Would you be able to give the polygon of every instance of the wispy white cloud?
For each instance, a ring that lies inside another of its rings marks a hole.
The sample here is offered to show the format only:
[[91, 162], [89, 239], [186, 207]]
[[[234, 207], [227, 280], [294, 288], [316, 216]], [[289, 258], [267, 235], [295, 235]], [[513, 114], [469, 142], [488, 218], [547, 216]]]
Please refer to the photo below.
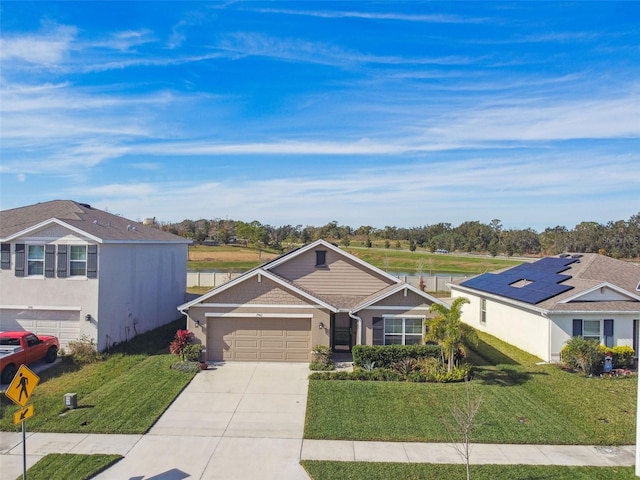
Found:
[[375, 55], [354, 51], [350, 51], [325, 42], [309, 42], [294, 38], [283, 39], [257, 33], [243, 32], [233, 34], [222, 40], [215, 47], [237, 57], [251, 56], [261, 56], [285, 60], [337, 66], [357, 64], [406, 65], [410, 64], [419, 65], [467, 65], [478, 61], [478, 59], [454, 55], [426, 57], [411, 57]]
[[139, 30], [129, 30], [112, 33], [108, 38], [85, 42], [82, 46], [84, 48], [101, 48], [125, 52], [135, 47], [143, 45], [148, 43], [157, 42], [157, 40], [149, 29], [141, 29]]
[[355, 18], [375, 20], [381, 20], [411, 22], [447, 24], [456, 23], [485, 23], [490, 20], [488, 18], [474, 17], [446, 14], [408, 14], [393, 12], [378, 12], [380, 13], [362, 11], [314, 10], [267, 9], [259, 9], [260, 12], [267, 13], [287, 15], [306, 16], [324, 18]]
[[63, 62], [69, 53], [72, 43], [76, 39], [78, 32], [77, 27], [65, 25], [47, 25], [43, 31], [36, 33], [19, 35], [15, 34], [3, 35], [0, 39], [0, 61], [21, 61], [48, 67], [53, 67]]

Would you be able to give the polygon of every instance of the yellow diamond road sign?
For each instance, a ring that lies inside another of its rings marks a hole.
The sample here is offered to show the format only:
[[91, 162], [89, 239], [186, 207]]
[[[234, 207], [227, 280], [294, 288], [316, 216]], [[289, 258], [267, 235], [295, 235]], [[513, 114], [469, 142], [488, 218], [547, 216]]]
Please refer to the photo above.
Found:
[[30, 405], [24, 408], [23, 408], [14, 414], [14, 424], [18, 424], [34, 415], [34, 406]]
[[24, 408], [33, 391], [40, 380], [38, 376], [34, 373], [25, 365], [21, 365], [12, 381], [6, 391], [6, 396], [20, 406]]

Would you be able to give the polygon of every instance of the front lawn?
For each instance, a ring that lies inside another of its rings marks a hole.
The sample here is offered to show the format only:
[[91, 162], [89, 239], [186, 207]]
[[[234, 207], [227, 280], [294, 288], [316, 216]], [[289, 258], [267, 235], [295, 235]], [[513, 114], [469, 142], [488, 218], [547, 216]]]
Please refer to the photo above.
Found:
[[[480, 332], [481, 341], [471, 358], [482, 365], [476, 368], [471, 387], [472, 394], [482, 396], [483, 402], [475, 421], [472, 441], [484, 443], [552, 444], [593, 444], [606, 445], [633, 444], [635, 440], [635, 407], [638, 378], [587, 378], [565, 372], [553, 365], [536, 365], [539, 359]], [[451, 420], [450, 402], [464, 394], [466, 384], [436, 384], [391, 382], [338, 381], [310, 380], [304, 438], [325, 439], [435, 442], [449, 442], [452, 429], [446, 426]]]
[[[321, 461], [312, 461], [308, 460], [301, 462], [313, 480], [330, 480], [341, 478], [352, 480], [383, 480], [392, 479], [415, 480], [439, 480], [449, 478], [466, 478], [465, 465], [437, 464], [414, 464], [353, 462]], [[582, 467], [526, 465], [472, 465], [471, 470], [471, 477], [475, 480], [529, 480], [534, 479], [573, 480], [599, 480], [609, 478], [614, 478], [618, 480], [636, 479], [633, 467]]]
[[[169, 368], [178, 358], [167, 353], [169, 343], [178, 328], [182, 328], [185, 321], [179, 321], [135, 338], [132, 342], [120, 346], [105, 360], [80, 366], [67, 358], [40, 374], [41, 382], [36, 388], [30, 401], [34, 408], [34, 415], [26, 421], [28, 431], [53, 432], [140, 434], [148, 430], [189, 382], [194, 375]], [[19, 408], [3, 395], [1, 399], [0, 431], [20, 431], [21, 425], [13, 425], [13, 415]], [[63, 397], [67, 393], [77, 393], [78, 409], [65, 410]]]

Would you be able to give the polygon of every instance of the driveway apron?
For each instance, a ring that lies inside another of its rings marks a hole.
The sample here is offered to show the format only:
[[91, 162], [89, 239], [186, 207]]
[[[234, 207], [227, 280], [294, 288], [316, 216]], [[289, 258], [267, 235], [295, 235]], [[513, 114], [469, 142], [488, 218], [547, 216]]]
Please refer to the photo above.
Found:
[[112, 479], [147, 480], [178, 480], [192, 478], [205, 480], [222, 479], [246, 480], [261, 479], [274, 479], [309, 480], [308, 476], [299, 463], [302, 445], [309, 373], [308, 364], [262, 363], [233, 362], [214, 366], [198, 374], [154, 425], [120, 462], [95, 478], [102, 480]]

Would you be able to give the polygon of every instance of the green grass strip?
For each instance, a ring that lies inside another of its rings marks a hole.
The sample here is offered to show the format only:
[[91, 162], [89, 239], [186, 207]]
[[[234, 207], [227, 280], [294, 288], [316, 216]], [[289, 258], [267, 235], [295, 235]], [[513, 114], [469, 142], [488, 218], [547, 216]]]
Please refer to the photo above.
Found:
[[[48, 454], [26, 471], [28, 480], [88, 480], [106, 469], [124, 457], [117, 455], [107, 455], [97, 454], [91, 455], [69, 454]], [[21, 474], [17, 479], [23, 479]]]
[[[339, 478], [347, 478], [351, 480], [387, 480], [392, 478], [407, 480], [439, 480], [449, 478], [466, 478], [465, 465], [439, 464], [414, 464], [354, 462], [316, 461], [307, 460], [301, 462], [313, 480], [333, 480]], [[563, 466], [515, 465], [472, 465], [470, 471], [472, 480], [600, 480], [604, 479], [631, 480], [636, 478], [633, 467], [585, 467]]]

